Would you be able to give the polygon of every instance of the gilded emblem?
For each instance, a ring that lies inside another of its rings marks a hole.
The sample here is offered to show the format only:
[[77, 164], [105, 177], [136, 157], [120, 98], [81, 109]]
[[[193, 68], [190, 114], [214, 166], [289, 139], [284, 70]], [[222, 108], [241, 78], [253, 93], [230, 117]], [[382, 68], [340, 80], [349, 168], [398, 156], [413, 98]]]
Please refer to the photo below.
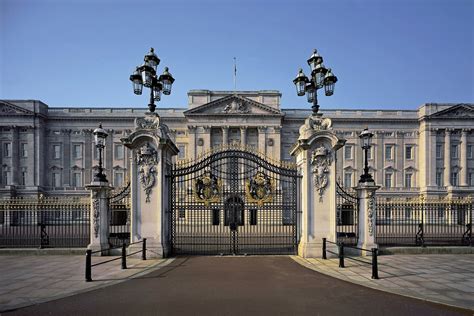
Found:
[[271, 179], [267, 175], [260, 171], [248, 181], [246, 187], [246, 194], [248, 202], [256, 203], [261, 207], [264, 203], [272, 202], [272, 195], [273, 187]]
[[195, 180], [195, 194], [198, 201], [203, 202], [207, 207], [211, 203], [215, 202], [219, 202], [219, 182], [216, 176], [209, 171], [205, 171], [203, 175]]

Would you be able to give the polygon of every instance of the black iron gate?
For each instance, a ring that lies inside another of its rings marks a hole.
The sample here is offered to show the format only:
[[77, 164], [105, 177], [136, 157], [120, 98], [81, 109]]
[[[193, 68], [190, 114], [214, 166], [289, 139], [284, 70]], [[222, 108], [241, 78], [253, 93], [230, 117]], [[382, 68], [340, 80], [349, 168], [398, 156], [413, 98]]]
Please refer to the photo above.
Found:
[[336, 216], [336, 229], [338, 242], [343, 242], [350, 245], [356, 245], [358, 241], [358, 227], [359, 205], [358, 197], [352, 188], [344, 188], [336, 181], [336, 197], [337, 201]]
[[169, 176], [171, 229], [173, 250], [174, 254], [206, 254], [210, 255], [227, 254], [292, 254], [296, 252], [297, 238], [297, 171], [293, 164], [269, 162], [266, 158], [249, 150], [238, 148], [228, 148], [217, 150], [193, 162], [174, 165]]

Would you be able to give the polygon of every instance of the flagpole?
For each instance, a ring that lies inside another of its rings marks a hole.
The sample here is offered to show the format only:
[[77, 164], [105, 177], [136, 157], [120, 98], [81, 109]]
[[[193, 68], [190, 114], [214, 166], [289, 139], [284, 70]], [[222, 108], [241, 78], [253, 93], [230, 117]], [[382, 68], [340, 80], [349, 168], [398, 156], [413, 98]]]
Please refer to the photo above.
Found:
[[233, 75], [234, 83], [234, 92], [236, 92], [236, 74], [237, 70], [236, 65], [236, 57], [234, 57], [234, 77]]

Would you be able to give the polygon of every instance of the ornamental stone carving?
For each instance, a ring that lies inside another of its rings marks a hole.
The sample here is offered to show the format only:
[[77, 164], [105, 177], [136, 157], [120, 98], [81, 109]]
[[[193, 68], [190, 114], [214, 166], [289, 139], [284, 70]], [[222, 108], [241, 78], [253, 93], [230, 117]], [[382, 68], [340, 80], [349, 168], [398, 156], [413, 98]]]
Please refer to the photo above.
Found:
[[304, 124], [300, 127], [299, 132], [299, 139], [309, 139], [315, 132], [320, 131], [332, 130], [332, 123], [331, 119], [327, 118], [322, 118], [322, 116], [320, 115], [313, 115], [311, 116], [310, 116], [306, 119]]
[[374, 232], [374, 223], [375, 201], [375, 191], [369, 191], [367, 198], [367, 220], [369, 236], [373, 236]]
[[155, 185], [158, 160], [158, 155], [156, 150], [149, 145], [149, 143], [145, 143], [139, 150], [136, 156], [136, 161], [138, 168], [139, 180], [142, 185], [144, 191], [146, 196], [146, 203], [150, 202], [150, 197], [152, 190], [153, 186]]
[[330, 167], [332, 163], [332, 151], [323, 146], [320, 146], [313, 151], [311, 159], [312, 171], [313, 172], [314, 184], [318, 191], [320, 198], [321, 202], [324, 191], [328, 184], [329, 180]]
[[231, 103], [227, 104], [223, 110], [222, 111], [223, 113], [234, 114], [234, 113], [241, 114], [248, 113], [250, 112], [246, 104], [244, 103], [238, 102], [234, 99]]
[[99, 231], [100, 225], [100, 199], [96, 197], [92, 200], [93, 224], [94, 234], [95, 238], [98, 238]]
[[135, 125], [136, 129], [149, 129], [154, 130], [159, 128], [160, 126], [160, 117], [155, 113], [156, 115], [149, 114], [144, 117], [140, 117], [135, 119]]

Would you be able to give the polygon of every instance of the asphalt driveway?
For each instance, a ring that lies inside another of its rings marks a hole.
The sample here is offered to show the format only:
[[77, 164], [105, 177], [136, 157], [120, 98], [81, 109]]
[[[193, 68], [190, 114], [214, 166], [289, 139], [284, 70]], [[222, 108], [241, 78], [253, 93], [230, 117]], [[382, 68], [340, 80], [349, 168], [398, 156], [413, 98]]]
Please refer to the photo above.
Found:
[[305, 268], [286, 256], [257, 256], [253, 257], [180, 257], [165, 267], [147, 275], [118, 284], [50, 302], [24, 308], [5, 314], [12, 315], [384, 315], [472, 315], [472, 311], [463, 310], [399, 296], [367, 288], [330, 277]]

